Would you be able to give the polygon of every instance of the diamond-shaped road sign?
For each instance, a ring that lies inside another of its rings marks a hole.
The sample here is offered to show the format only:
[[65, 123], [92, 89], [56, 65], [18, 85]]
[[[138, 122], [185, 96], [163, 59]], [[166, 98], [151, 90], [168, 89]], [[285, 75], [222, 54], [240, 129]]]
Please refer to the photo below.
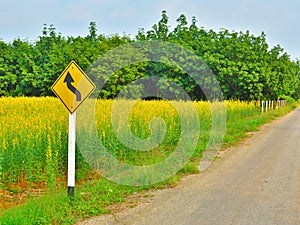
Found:
[[54, 83], [51, 88], [55, 94], [64, 104], [71, 114], [75, 112], [78, 107], [84, 102], [95, 89], [95, 85], [93, 83], [77, 64], [73, 60], [66, 68]]

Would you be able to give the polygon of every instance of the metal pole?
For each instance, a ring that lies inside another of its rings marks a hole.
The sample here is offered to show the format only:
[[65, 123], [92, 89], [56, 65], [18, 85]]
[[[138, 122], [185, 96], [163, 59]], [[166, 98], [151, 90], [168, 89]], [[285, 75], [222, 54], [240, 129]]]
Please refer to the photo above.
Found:
[[67, 180], [68, 188], [68, 194], [71, 198], [72, 197], [74, 196], [75, 182], [75, 148], [76, 128], [76, 112], [75, 112], [72, 114], [69, 113], [69, 130], [68, 149], [68, 182]]

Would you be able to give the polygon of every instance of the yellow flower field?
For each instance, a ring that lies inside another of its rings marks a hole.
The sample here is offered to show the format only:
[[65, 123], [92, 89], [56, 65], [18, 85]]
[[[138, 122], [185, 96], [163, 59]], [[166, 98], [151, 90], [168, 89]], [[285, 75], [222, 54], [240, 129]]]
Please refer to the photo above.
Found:
[[[1, 97], [0, 103], [0, 184], [8, 184], [22, 182], [44, 182], [49, 185], [65, 175], [67, 166], [68, 112], [57, 98], [49, 97], [43, 97], [39, 98], [33, 97], [20, 97], [16, 98], [8, 97]], [[174, 107], [170, 102], [164, 101], [138, 101], [133, 107], [128, 120], [128, 124], [122, 122], [122, 118], [117, 118], [116, 133], [112, 124], [112, 115], [117, 116], [124, 116], [122, 112], [122, 107], [117, 108], [112, 112], [113, 100], [98, 100], [96, 110], [96, 122], [99, 136], [103, 144], [118, 160], [137, 165], [145, 165], [155, 163], [166, 157], [172, 152], [180, 137], [180, 118]], [[156, 146], [152, 151], [136, 151], [125, 146], [120, 140], [121, 134], [125, 134], [130, 130], [133, 135], [142, 140], [145, 140], [151, 136], [151, 120], [154, 118], [162, 118], [157, 120], [158, 122], [162, 121], [161, 129], [166, 129], [166, 134], [163, 139], [159, 136], [154, 140], [161, 141], [160, 145]], [[199, 116], [199, 121], [201, 133], [197, 148], [194, 154], [197, 158], [205, 148], [208, 142], [211, 123], [211, 114], [208, 102], [194, 102]], [[238, 119], [255, 115], [259, 113], [259, 109], [254, 102], [247, 103], [238, 101], [226, 101], [227, 120], [234, 121]], [[77, 170], [83, 167], [88, 168], [88, 167], [78, 151], [77, 156]], [[186, 102], [176, 102], [182, 109], [182, 116], [189, 119], [190, 111], [184, 109]], [[119, 104], [129, 105], [131, 100], [120, 100]]]

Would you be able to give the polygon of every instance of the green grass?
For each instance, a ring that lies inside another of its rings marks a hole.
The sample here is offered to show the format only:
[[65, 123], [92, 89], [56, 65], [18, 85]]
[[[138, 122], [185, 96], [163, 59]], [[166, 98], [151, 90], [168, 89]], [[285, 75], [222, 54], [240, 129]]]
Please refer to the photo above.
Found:
[[21, 224], [27, 225], [32, 224], [72, 224], [81, 219], [107, 212], [104, 207], [114, 202], [123, 201], [125, 196], [133, 192], [133, 188], [116, 185], [104, 179], [100, 179], [88, 182], [83, 185], [76, 187], [76, 194], [73, 200], [70, 200], [65, 191], [61, 190], [57, 193], [50, 193], [38, 198], [30, 199], [23, 205], [4, 211], [0, 219], [0, 224], [14, 225]]
[[[76, 178], [78, 182], [76, 186], [74, 199], [70, 200], [66, 193], [66, 188], [64, 182], [56, 183], [56, 174], [60, 171], [48, 172], [53, 170], [52, 165], [58, 163], [53, 155], [47, 159], [52, 159], [44, 169], [47, 175], [39, 174], [46, 182], [55, 184], [52, 188], [49, 184], [45, 195], [41, 197], [30, 197], [25, 204], [1, 211], [0, 225], [4, 225], [57, 224], [73, 224], [78, 221], [110, 211], [105, 207], [117, 202], [122, 202], [128, 195], [145, 189], [154, 188], [161, 188], [175, 185], [183, 176], [194, 173], [198, 173], [198, 166], [202, 153], [206, 145], [210, 134], [204, 130], [210, 128], [209, 115], [205, 117], [200, 112], [203, 108], [199, 107], [199, 112], [202, 127], [201, 138], [193, 157], [176, 175], [163, 182], [149, 186], [136, 187], [116, 184], [94, 173], [91, 174], [91, 170], [82, 158], [78, 157], [77, 161], [81, 166], [77, 169]], [[223, 148], [238, 144], [247, 137], [246, 133], [258, 130], [260, 126], [271, 121], [276, 118], [286, 114], [296, 107], [295, 103], [282, 108], [262, 114], [256, 107], [244, 105], [244, 110], [229, 104], [227, 108], [227, 130], [222, 147]], [[138, 158], [142, 160], [141, 164], [150, 163], [146, 160], [160, 160], [166, 156], [164, 151], [162, 155], [158, 154], [162, 149], [157, 149], [157, 154], [149, 156], [140, 154], [138, 157], [132, 153], [125, 155], [126, 151], [120, 152], [124, 146], [120, 145], [115, 145], [112, 149], [120, 160], [131, 162], [137, 162]], [[172, 137], [173, 133], [169, 133], [170, 137], [166, 139], [167, 143], [165, 147], [172, 149]], [[139, 135], [147, 135], [147, 128], [141, 128], [137, 125]], [[108, 136], [106, 141], [107, 145], [115, 140], [114, 136]], [[2, 187], [7, 189], [6, 183], [1, 182]], [[63, 155], [57, 158], [63, 161]], [[26, 172], [33, 176], [33, 172]], [[47, 142], [47, 136], [43, 140]], [[51, 152], [56, 153], [52, 148]], [[62, 165], [59, 170], [63, 170]], [[140, 120], [138, 123], [143, 124]], [[110, 130], [106, 130], [107, 134]], [[64, 143], [59, 144], [64, 146]], [[176, 123], [170, 123], [171, 125]]]
[[299, 106], [299, 103], [293, 103], [279, 109], [256, 115], [240, 118], [237, 120], [232, 120], [228, 119], [226, 127], [227, 127], [227, 131], [224, 138], [223, 147], [224, 148], [235, 145], [237, 145], [243, 140], [248, 137], [247, 133], [249, 132], [253, 132], [258, 131], [261, 126], [272, 121], [273, 120], [288, 113], [294, 109]]

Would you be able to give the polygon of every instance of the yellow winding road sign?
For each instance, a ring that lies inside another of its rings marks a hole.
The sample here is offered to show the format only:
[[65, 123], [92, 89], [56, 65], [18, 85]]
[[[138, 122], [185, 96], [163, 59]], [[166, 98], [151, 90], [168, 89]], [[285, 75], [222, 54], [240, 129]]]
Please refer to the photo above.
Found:
[[95, 85], [82, 70], [73, 60], [66, 68], [54, 83], [51, 88], [55, 94], [64, 104], [71, 114], [75, 112], [78, 107], [84, 102], [95, 89]]

